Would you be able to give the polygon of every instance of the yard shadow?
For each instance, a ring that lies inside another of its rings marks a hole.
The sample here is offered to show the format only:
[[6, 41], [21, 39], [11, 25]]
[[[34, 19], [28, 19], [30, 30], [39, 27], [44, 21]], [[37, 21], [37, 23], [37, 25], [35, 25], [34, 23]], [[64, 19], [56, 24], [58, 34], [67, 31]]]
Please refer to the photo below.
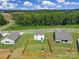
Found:
[[53, 39], [55, 43], [55, 32], [53, 32]]

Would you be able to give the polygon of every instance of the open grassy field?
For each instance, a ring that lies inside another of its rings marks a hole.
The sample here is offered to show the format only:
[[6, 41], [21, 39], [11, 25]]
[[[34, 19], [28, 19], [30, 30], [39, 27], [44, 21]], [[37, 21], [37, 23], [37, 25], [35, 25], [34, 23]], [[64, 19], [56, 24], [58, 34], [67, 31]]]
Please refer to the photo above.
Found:
[[[34, 33], [27, 34], [27, 33], [24, 34], [18, 39], [16, 44], [14, 45], [1, 45], [0, 43], [0, 48], [9, 49], [13, 49], [13, 52], [11, 54], [10, 59], [27, 59], [25, 58], [30, 59], [79, 59], [79, 52], [78, 54], [77, 49], [76, 40], [78, 39], [79, 35], [79, 33], [72, 33], [73, 41], [73, 43], [72, 44], [60, 43], [56, 43], [54, 42], [53, 33], [47, 32], [49, 33], [45, 33], [45, 38], [44, 42], [35, 41], [33, 38]], [[47, 40], [48, 39], [51, 45], [52, 51], [52, 53], [50, 53], [49, 46]], [[24, 48], [25, 46], [26, 46], [25, 51]], [[72, 52], [67, 51], [69, 50]], [[24, 52], [23, 51], [24, 49]]]
[[36, 29], [41, 29], [54, 28], [79, 28], [79, 27], [78, 23], [77, 25], [67, 25], [61, 26], [63, 25], [53, 26], [26, 26], [14, 25], [4, 30], [12, 30], [10, 31], [15, 30], [23, 30]]

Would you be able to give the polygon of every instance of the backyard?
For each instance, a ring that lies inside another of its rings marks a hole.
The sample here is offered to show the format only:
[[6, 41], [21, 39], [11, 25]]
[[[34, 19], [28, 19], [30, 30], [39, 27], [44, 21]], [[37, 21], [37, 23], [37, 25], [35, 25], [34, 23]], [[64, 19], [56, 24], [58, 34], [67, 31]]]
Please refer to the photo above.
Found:
[[[73, 39], [73, 43], [72, 44], [68, 44], [64, 43], [65, 44], [61, 43], [55, 43], [53, 37], [53, 33], [51, 32], [52, 33], [49, 32], [47, 33], [45, 33], [45, 38], [44, 42], [37, 41], [36, 42], [33, 38], [34, 33], [27, 34], [27, 33], [24, 34], [18, 39], [16, 44], [14, 45], [4, 45], [0, 44], [0, 48], [3, 49], [9, 49], [13, 51], [14, 52], [10, 53], [11, 57], [10, 55], [10, 59], [19, 59], [17, 58], [22, 59], [27, 59], [25, 58], [32, 59], [38, 59], [36, 58], [40, 59], [44, 59], [45, 58], [50, 59], [54, 58], [52, 59], [64, 59], [62, 58], [67, 59], [73, 59], [71, 58], [75, 59], [79, 59], [79, 55], [77, 51], [76, 39], [77, 41], [79, 34], [79, 33], [72, 33]], [[49, 46], [47, 40], [48, 39], [49, 40], [52, 50], [52, 54], [50, 51]]]

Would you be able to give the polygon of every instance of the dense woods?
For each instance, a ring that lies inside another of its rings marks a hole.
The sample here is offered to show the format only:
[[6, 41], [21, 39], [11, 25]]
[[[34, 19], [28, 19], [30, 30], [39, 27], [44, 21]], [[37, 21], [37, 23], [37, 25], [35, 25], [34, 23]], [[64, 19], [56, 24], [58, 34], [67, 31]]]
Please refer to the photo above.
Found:
[[0, 14], [0, 26], [1, 26], [7, 23], [4, 18], [2, 14]]
[[49, 26], [56, 25], [68, 25], [75, 24], [79, 24], [79, 10], [75, 10], [69, 11], [71, 10], [67, 11], [61, 11], [55, 10], [57, 11], [51, 10], [40, 10], [38, 11], [32, 11], [20, 12], [16, 12], [12, 13], [13, 17], [14, 21], [15, 19], [16, 24], [25, 26], [28, 25], [32, 25], [30, 26], [35, 25], [51, 25]]

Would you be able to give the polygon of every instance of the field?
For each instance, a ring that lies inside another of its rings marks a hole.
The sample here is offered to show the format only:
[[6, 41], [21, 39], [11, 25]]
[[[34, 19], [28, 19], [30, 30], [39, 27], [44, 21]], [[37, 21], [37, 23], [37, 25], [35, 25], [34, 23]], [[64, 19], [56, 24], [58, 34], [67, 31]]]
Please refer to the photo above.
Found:
[[[1, 45], [0, 43], [0, 48], [4, 50], [4, 49], [8, 49], [12, 51], [9, 55], [10, 55], [9, 58], [10, 59], [79, 59], [79, 52], [78, 54], [77, 49], [76, 40], [78, 39], [79, 33], [72, 33], [73, 39], [73, 43], [72, 44], [68, 44], [56, 43], [54, 42], [53, 33], [47, 32], [49, 33], [45, 33], [45, 38], [44, 42], [37, 41], [33, 40], [33, 37], [34, 33], [27, 34], [26, 32], [24, 35], [23, 35], [18, 39], [16, 44], [14, 45]], [[51, 52], [49, 47], [48, 40], [50, 43], [50, 47], [51, 45], [52, 52]], [[1, 50], [0, 52], [1, 54]], [[71, 51], [68, 51], [69, 50]]]
[[78, 23], [77, 25], [65, 25], [61, 26], [63, 25], [53, 26], [26, 26], [14, 25], [4, 30], [10, 30], [8, 31], [17, 30], [23, 30], [36, 29], [42, 29], [55, 28], [79, 28], [79, 27]]

